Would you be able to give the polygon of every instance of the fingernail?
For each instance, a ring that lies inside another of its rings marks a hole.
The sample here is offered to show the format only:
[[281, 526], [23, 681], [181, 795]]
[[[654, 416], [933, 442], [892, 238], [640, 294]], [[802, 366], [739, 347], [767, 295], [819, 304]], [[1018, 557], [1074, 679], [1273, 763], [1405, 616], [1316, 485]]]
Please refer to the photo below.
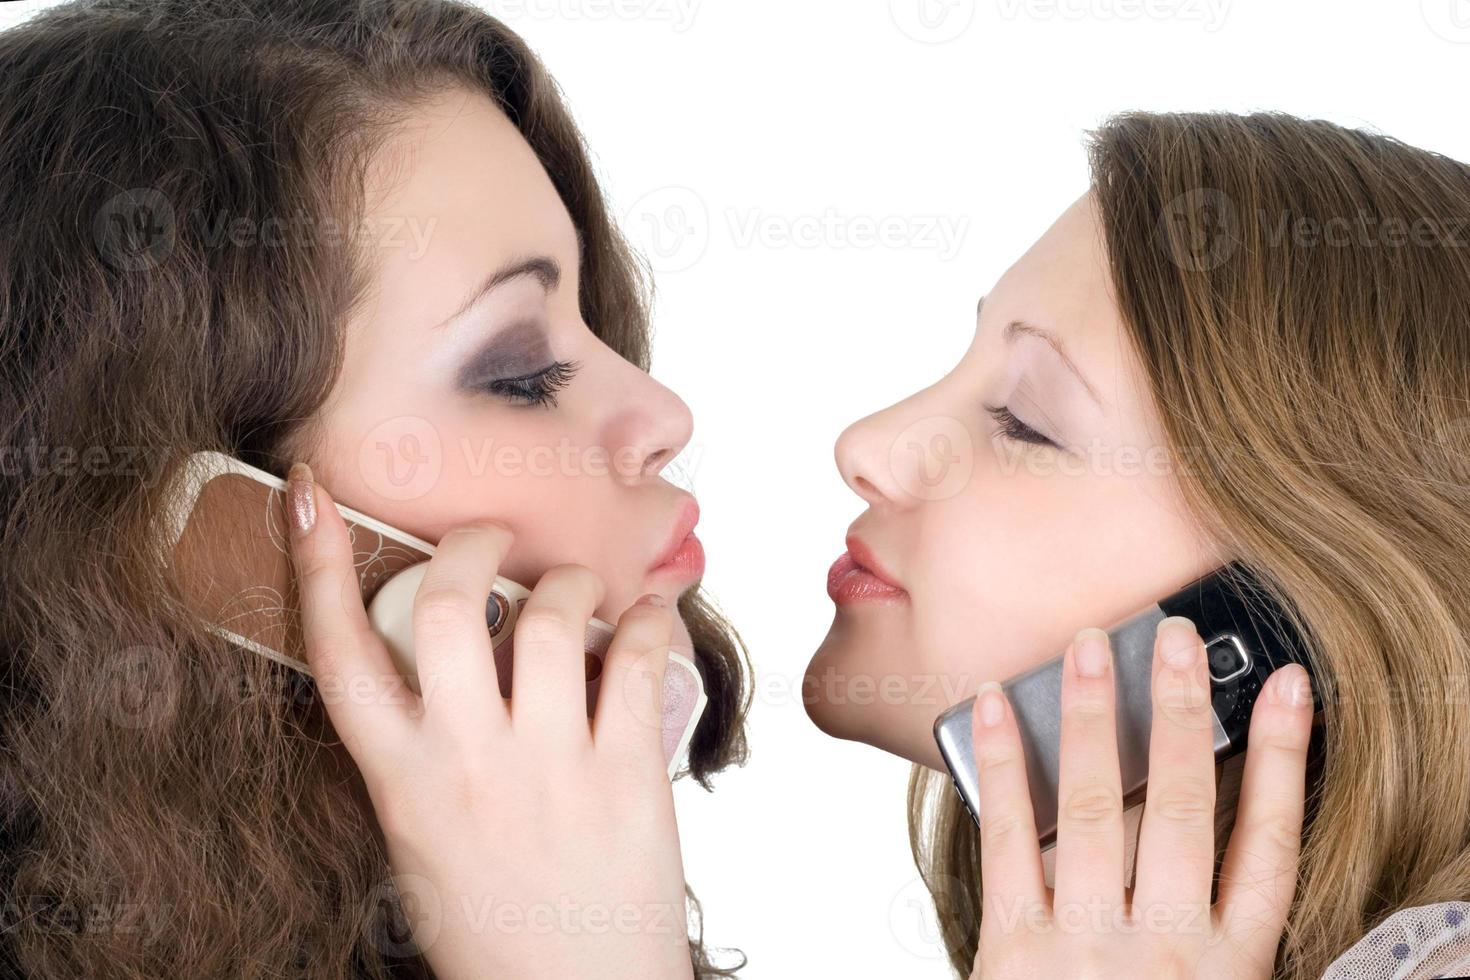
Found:
[[982, 724], [987, 727], [995, 727], [1000, 723], [1004, 715], [1003, 697], [999, 683], [995, 681], [986, 681], [979, 689], [977, 696], [979, 703], [979, 713]]
[[667, 606], [667, 601], [662, 595], [655, 593], [649, 593], [640, 597], [635, 603], [635, 605], [644, 605], [659, 608], [663, 608]]
[[288, 517], [291, 527], [299, 536], [312, 530], [316, 517], [312, 471], [306, 463], [298, 461], [292, 464], [288, 472], [287, 487], [287, 503]]
[[1201, 642], [1192, 621], [1185, 617], [1170, 616], [1159, 623], [1157, 630], [1162, 659], [1168, 664], [1177, 669], [1184, 669], [1193, 665], [1197, 659]]
[[1093, 678], [1100, 677], [1104, 674], [1109, 657], [1107, 634], [1099, 628], [1089, 627], [1079, 631], [1074, 639], [1074, 660], [1078, 673], [1083, 676]]
[[1284, 685], [1287, 701], [1293, 707], [1300, 707], [1311, 703], [1312, 699], [1310, 679], [1305, 669], [1297, 665], [1291, 665], [1282, 669], [1289, 672], [1292, 676], [1283, 677], [1278, 683]]

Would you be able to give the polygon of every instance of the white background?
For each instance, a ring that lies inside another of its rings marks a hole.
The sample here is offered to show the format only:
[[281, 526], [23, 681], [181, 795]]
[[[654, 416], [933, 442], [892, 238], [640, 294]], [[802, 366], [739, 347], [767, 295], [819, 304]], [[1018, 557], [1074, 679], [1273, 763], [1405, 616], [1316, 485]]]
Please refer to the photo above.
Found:
[[[1452, 0], [1355, 2], [1059, 0], [703, 1], [685, 21], [672, 0], [643, 0], [627, 9], [574, 0], [490, 4], [532, 43], [563, 87], [629, 232], [659, 271], [653, 373], [690, 402], [697, 424], [689, 459], [709, 561], [706, 583], [747, 639], [758, 674], [749, 766], [721, 776], [712, 795], [685, 780], [676, 788], [688, 880], [705, 905], [708, 940], [745, 950], [751, 977], [950, 977], [908, 850], [904, 804], [908, 765], [866, 746], [832, 740], [812, 727], [798, 702], [801, 671], [832, 618], [824, 577], [862, 503], [839, 480], [830, 449], [844, 425], [929, 383], [958, 359], [972, 335], [975, 300], [1087, 185], [1083, 132], [1117, 110], [1281, 110], [1377, 130], [1470, 161], [1470, 133], [1460, 96], [1470, 82], [1470, 1]], [[892, 223], [897, 244], [864, 244], [861, 221]], [[956, 247], [926, 228], [937, 219], [963, 232]], [[690, 228], [676, 249], [671, 230]]]
[[[1082, 133], [1115, 110], [1277, 109], [1377, 130], [1470, 161], [1463, 97], [1470, 65], [1470, 0], [1052, 0], [825, 0], [483, 0], [533, 45], [562, 85], [626, 229], [658, 272], [654, 373], [692, 405], [697, 427], [683, 467], [702, 504], [709, 587], [746, 638], [758, 671], [750, 765], [719, 777], [714, 795], [685, 780], [676, 789], [688, 879], [704, 903], [708, 941], [745, 950], [749, 977], [949, 977], [908, 852], [904, 805], [907, 764], [867, 747], [828, 739], [809, 724], [799, 702], [801, 670], [831, 621], [824, 577], [861, 505], [837, 477], [830, 448], [844, 425], [927, 384], [957, 360], [971, 338], [975, 300], [1087, 185]], [[0, 5], [0, 28], [46, 3]]]

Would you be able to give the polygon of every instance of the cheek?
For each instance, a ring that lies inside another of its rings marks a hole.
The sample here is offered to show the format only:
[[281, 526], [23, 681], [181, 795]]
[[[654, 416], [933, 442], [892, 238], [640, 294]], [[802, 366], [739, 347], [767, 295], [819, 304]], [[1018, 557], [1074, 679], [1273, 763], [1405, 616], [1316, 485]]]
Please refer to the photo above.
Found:
[[1059, 654], [1082, 626], [1109, 626], [1218, 564], [1215, 554], [1181, 512], [1170, 486], [1159, 477], [1052, 471], [990, 478], [962, 501], [946, 502], [920, 535], [924, 581], [914, 604], [918, 648], [969, 694], [983, 680], [1008, 678]]
[[[399, 433], [368, 422], [367, 413], [335, 419], [338, 434], [324, 458], [320, 477], [342, 502], [433, 543], [457, 525], [485, 519], [501, 520], [516, 532], [516, 540], [500, 574], [529, 585], [553, 565], [571, 562], [587, 565], [602, 574], [611, 598], [617, 582], [626, 577], [629, 546], [605, 526], [615, 503], [610, 461], [599, 470], [600, 458], [569, 412], [463, 406], [454, 401], [429, 404], [420, 397], [414, 415], [394, 416], [419, 422]], [[429, 460], [429, 478], [406, 483], [410, 457]], [[363, 446], [378, 446], [379, 452], [359, 451]]]
[[1005, 677], [1019, 671], [1034, 640], [1032, 624], [1057, 607], [1058, 596], [1066, 596], [1075, 550], [1069, 543], [1082, 530], [1075, 513], [1032, 479], [1002, 477], [979, 484], [976, 491], [944, 503], [926, 518], [917, 539], [921, 572], [916, 575], [913, 608], [916, 648], [929, 669], [945, 676], [956, 689], [968, 695], [985, 679]]
[[1112, 579], [1140, 544], [1158, 531], [1153, 507], [1136, 483], [1075, 471], [1062, 472], [1053, 454], [1024, 455], [1019, 470], [978, 473], [967, 492], [949, 500], [932, 504], [917, 538], [918, 577], [914, 608], [917, 648], [932, 666], [969, 692], [985, 679], [1009, 677], [1059, 652], [1076, 628], [1094, 623], [1073, 621], [1107, 606], [1108, 594], [1099, 595], [1098, 583]]

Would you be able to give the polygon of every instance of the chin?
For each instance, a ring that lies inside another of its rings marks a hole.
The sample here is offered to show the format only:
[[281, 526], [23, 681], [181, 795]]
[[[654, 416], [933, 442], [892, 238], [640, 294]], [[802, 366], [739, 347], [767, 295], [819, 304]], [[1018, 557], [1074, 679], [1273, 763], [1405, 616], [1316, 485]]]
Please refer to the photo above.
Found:
[[846, 713], [841, 706], [831, 704], [823, 695], [822, 676], [826, 669], [824, 654], [820, 648], [807, 665], [802, 687], [802, 703], [807, 716], [816, 727], [826, 735], [836, 738], [851, 738], [848, 729], [843, 724], [843, 717]]
[[844, 678], [881, 677], [883, 670], [873, 668], [873, 660], [862, 656], [848, 641], [856, 639], [851, 624], [839, 613], [835, 618], [831, 629], [808, 663], [803, 680], [802, 701], [807, 716], [821, 732], [835, 738], [863, 743], [933, 769], [947, 772], [932, 734], [933, 720], [945, 706], [930, 707], [905, 704], [883, 704], [869, 688], [865, 703], [852, 703], [864, 696], [857, 691], [847, 692], [839, 681]]

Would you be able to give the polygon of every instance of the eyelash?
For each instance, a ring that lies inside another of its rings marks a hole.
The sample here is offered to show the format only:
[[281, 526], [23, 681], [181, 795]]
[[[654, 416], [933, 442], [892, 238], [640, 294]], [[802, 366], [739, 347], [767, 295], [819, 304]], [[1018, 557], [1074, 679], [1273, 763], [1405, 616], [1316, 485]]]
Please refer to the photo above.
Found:
[[1032, 444], [1057, 446], [1054, 441], [1022, 422], [1005, 406], [993, 408], [986, 405], [986, 411], [1000, 424], [1003, 436], [1013, 440]]
[[520, 377], [493, 380], [485, 385], [488, 391], [523, 404], [554, 407], [556, 403], [556, 393], [564, 389], [574, 377], [578, 367], [575, 362], [558, 361], [533, 374]]

